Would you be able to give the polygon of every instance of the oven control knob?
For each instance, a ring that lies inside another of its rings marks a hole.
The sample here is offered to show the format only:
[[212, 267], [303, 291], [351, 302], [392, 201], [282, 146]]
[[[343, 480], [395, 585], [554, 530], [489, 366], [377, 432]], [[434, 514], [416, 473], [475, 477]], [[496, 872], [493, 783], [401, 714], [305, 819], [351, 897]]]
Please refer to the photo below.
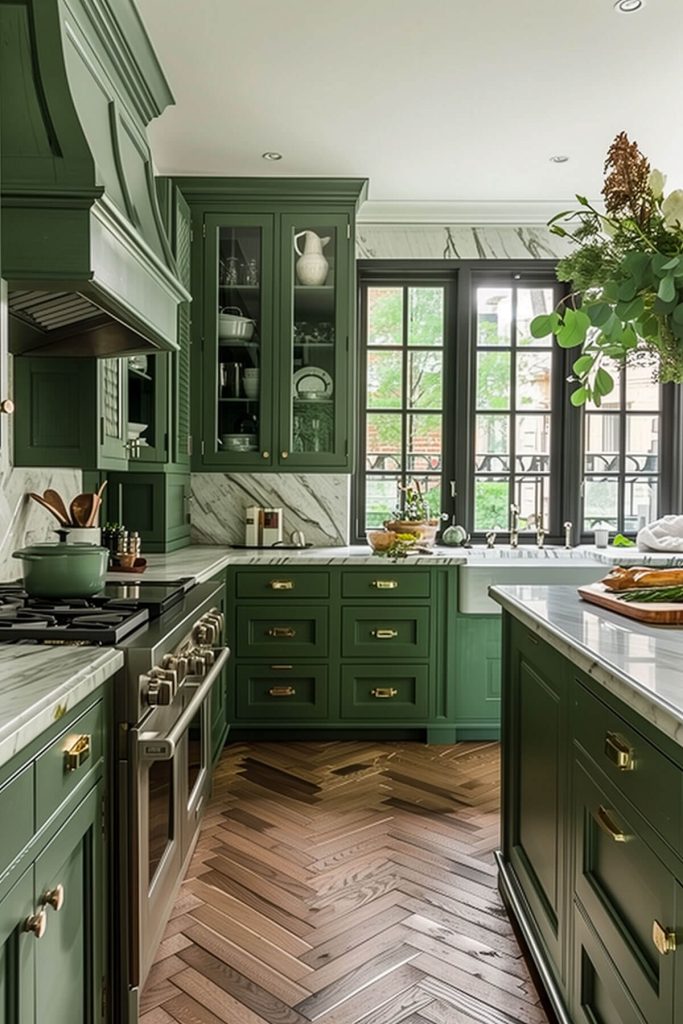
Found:
[[191, 666], [191, 671], [193, 675], [203, 676], [206, 671], [206, 662], [202, 654], [197, 651], [192, 653], [190, 660]]
[[212, 647], [206, 647], [202, 649], [201, 654], [205, 662], [208, 667], [214, 664], [215, 660], [215, 655], [214, 651]]
[[172, 655], [166, 655], [162, 660], [162, 669], [167, 670], [177, 670], [178, 660], [176, 656]]
[[148, 677], [147, 694], [146, 692], [147, 701], [151, 706], [165, 705], [169, 705], [172, 701], [174, 693], [173, 684], [171, 680], [156, 677], [152, 678]]
[[192, 634], [193, 640], [198, 644], [203, 644], [207, 642], [208, 632], [207, 627], [203, 620], [201, 620], [194, 628]]

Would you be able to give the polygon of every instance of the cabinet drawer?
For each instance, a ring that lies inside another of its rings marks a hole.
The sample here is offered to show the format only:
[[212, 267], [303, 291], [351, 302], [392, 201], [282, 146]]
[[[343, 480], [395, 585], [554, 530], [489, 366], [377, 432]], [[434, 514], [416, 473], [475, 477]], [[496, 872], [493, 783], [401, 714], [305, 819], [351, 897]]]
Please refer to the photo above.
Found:
[[429, 668], [425, 665], [412, 666], [399, 663], [395, 665], [379, 665], [371, 664], [341, 666], [341, 716], [345, 719], [379, 719], [387, 721], [423, 720], [428, 717], [429, 699]]
[[575, 685], [574, 732], [576, 741], [590, 756], [616, 787], [624, 794], [651, 825], [676, 849], [680, 847], [683, 792], [683, 774], [680, 769], [623, 719], [611, 710], [583, 686]]
[[[574, 916], [574, 976], [572, 988], [572, 1019], [581, 1024], [645, 1024], [644, 1019], [624, 985], [606, 951], [579, 909], [575, 907]], [[669, 1021], [673, 1020], [670, 1010]]]
[[401, 657], [412, 659], [427, 658], [429, 653], [430, 608], [399, 609], [395, 607], [380, 611], [373, 607], [343, 607], [342, 612], [342, 657], [377, 657], [383, 659]]
[[236, 597], [241, 598], [259, 598], [270, 597], [276, 599], [325, 598], [329, 597], [329, 574], [325, 572], [314, 572], [288, 571], [286, 567], [274, 566], [271, 570], [238, 571], [235, 576]]
[[34, 829], [34, 764], [29, 764], [0, 788], [0, 822], [4, 824], [0, 829], [0, 876], [31, 839]]
[[649, 1024], [663, 1024], [671, 1021], [676, 956], [659, 953], [652, 936], [655, 929], [676, 931], [676, 884], [673, 876], [639, 835], [635, 823], [628, 817], [626, 801], [610, 796], [611, 786], [602, 787], [591, 776], [591, 762], [577, 759], [574, 764], [575, 822], [575, 892], [593, 926], [609, 951], [610, 957]]
[[104, 705], [101, 700], [72, 723], [68, 731], [56, 739], [36, 760], [36, 827], [40, 828], [79, 784], [84, 777], [103, 755], [103, 739]]
[[347, 598], [407, 598], [424, 599], [430, 596], [431, 577], [429, 571], [396, 570], [382, 567], [382, 568], [354, 572], [348, 571], [342, 573], [342, 597]]
[[328, 671], [326, 665], [315, 665], [275, 664], [269, 665], [243, 664], [236, 666], [236, 707], [238, 719], [280, 720], [285, 719], [325, 719], [328, 712]]
[[326, 608], [315, 609], [288, 604], [287, 608], [257, 607], [244, 606], [237, 609], [237, 627], [236, 652], [238, 657], [325, 657], [328, 650], [328, 612]]

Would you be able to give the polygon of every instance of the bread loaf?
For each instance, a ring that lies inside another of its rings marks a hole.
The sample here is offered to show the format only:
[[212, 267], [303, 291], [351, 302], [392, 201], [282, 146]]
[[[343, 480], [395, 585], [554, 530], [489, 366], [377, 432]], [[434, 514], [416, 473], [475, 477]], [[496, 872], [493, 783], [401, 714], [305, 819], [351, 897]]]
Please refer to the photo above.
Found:
[[616, 566], [610, 572], [601, 582], [611, 591], [618, 591], [636, 588], [657, 588], [671, 586], [683, 586], [683, 568], [672, 568], [654, 569], [643, 566], [624, 567]]

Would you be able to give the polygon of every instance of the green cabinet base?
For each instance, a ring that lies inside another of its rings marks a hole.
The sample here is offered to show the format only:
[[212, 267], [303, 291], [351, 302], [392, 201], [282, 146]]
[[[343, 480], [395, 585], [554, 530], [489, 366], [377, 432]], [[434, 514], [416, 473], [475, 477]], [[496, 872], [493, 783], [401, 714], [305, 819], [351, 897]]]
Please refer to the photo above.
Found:
[[112, 473], [108, 474], [107, 520], [124, 524], [129, 531], [137, 531], [140, 535], [142, 552], [166, 552], [187, 546], [190, 541], [190, 520], [189, 516], [190, 476], [184, 473]]

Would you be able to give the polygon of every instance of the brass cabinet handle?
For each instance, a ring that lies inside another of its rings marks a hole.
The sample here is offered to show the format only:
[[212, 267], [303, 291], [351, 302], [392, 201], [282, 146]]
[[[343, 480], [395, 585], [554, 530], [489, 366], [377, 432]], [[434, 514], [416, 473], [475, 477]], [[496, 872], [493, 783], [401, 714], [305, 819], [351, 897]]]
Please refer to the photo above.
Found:
[[392, 589], [397, 589], [399, 585], [398, 580], [378, 580], [380, 579], [371, 581], [371, 587], [377, 589], [387, 590]]
[[395, 638], [399, 635], [397, 630], [385, 628], [386, 629], [376, 629], [371, 631], [372, 636], [378, 639], [391, 639]]
[[50, 906], [55, 912], [59, 912], [62, 908], [64, 904], [64, 886], [60, 883], [50, 890], [46, 890], [42, 895], [40, 899], [41, 906]]
[[270, 670], [277, 671], [289, 671], [293, 670], [294, 665], [288, 664], [274, 664], [270, 666]]
[[0, 402], [0, 413], [11, 415], [15, 410], [15, 404], [12, 399], [6, 398]]
[[293, 590], [295, 586], [294, 580], [286, 579], [282, 580], [278, 579], [269, 580], [268, 587], [274, 590]]
[[595, 816], [597, 822], [601, 829], [607, 834], [616, 842], [626, 842], [632, 839], [630, 835], [622, 831], [612, 818], [610, 813], [602, 804], [598, 809]]
[[65, 751], [65, 772], [71, 772], [77, 770], [83, 763], [89, 759], [91, 750], [91, 735], [81, 735], [72, 746]]
[[617, 733], [609, 731], [605, 734], [604, 748], [604, 752], [611, 762], [621, 771], [631, 771], [635, 769], [635, 758], [634, 751], [623, 738]]
[[661, 956], [676, 951], [677, 947], [677, 940], [675, 932], [664, 928], [657, 920], [654, 919], [652, 929], [652, 939], [654, 944]]
[[40, 909], [26, 919], [23, 924], [22, 931], [32, 933], [36, 939], [41, 939], [45, 934], [47, 926], [47, 914], [44, 909]]
[[290, 686], [283, 686], [272, 687], [268, 690], [268, 694], [273, 697], [291, 697], [295, 696], [296, 692], [294, 688]]
[[386, 699], [392, 698], [398, 695], [398, 691], [394, 688], [376, 688], [371, 691], [371, 695], [375, 698]]
[[294, 638], [296, 635], [296, 629], [289, 627], [270, 627], [265, 632], [268, 637], [284, 638]]
[[281, 451], [280, 455], [282, 459], [287, 459], [289, 456], [289, 452], [285, 450]]

